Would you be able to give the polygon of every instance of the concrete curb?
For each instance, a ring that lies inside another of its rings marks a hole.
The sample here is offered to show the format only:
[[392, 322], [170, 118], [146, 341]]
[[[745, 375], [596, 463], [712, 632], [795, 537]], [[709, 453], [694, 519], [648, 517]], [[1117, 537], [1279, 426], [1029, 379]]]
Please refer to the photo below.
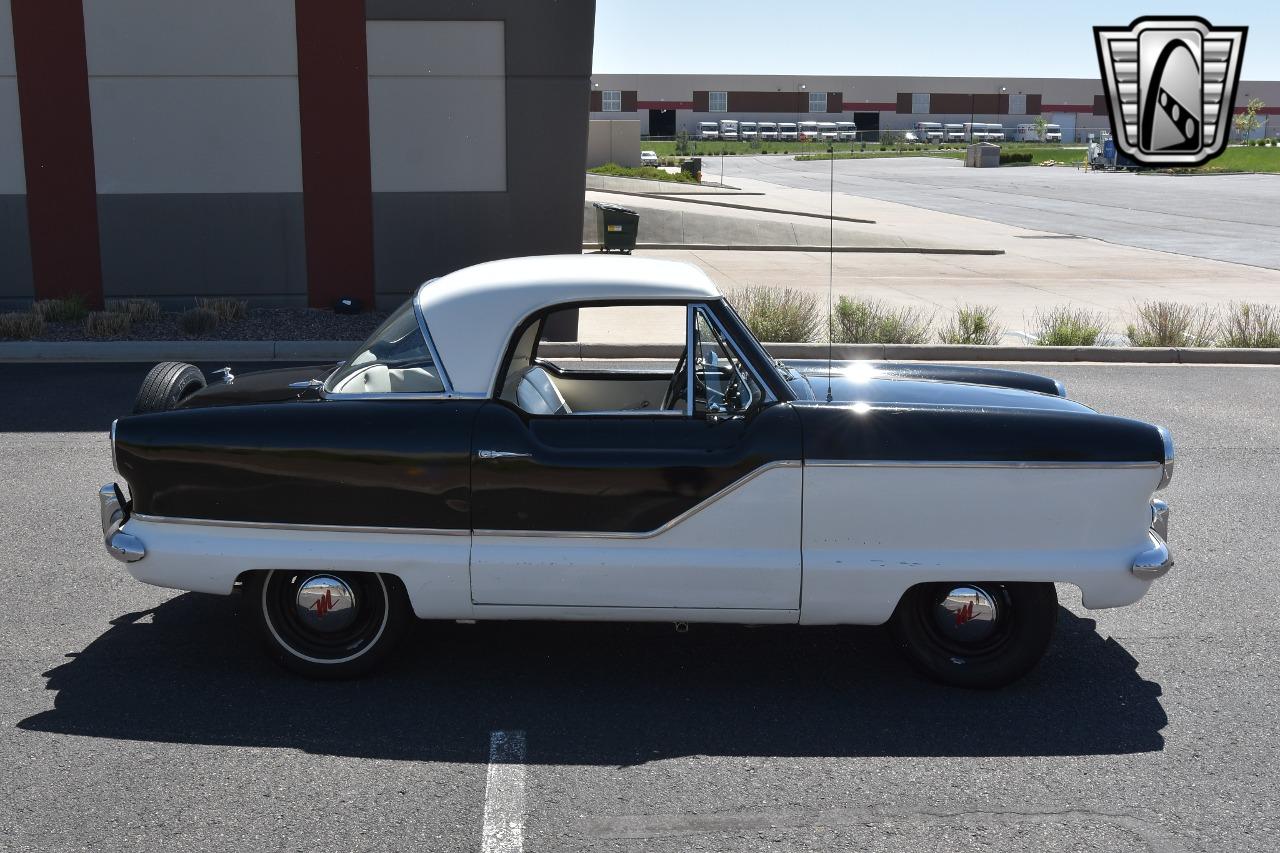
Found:
[[[761, 245], [743, 244], [687, 244], [637, 243], [636, 250], [736, 251], [839, 253], [939, 254], [944, 255], [1004, 255], [1006, 250], [994, 249], [969, 249], [941, 247], [937, 248], [923, 247], [872, 247], [809, 245], [789, 245], [765, 244]], [[583, 243], [583, 250], [599, 250], [599, 244]]]
[[[663, 200], [680, 201], [686, 203], [730, 208], [756, 212], [786, 215], [826, 220], [831, 219], [838, 222], [846, 222], [858, 224], [876, 224], [876, 220], [872, 220], [810, 212], [715, 201], [703, 198], [687, 198], [688, 193], [646, 193], [617, 190], [587, 188], [587, 192], [596, 192], [639, 197], [651, 197]], [[734, 193], [730, 195], [748, 195], [748, 193]]]
[[[61, 342], [23, 341], [0, 343], [0, 363], [43, 362], [138, 362], [183, 361], [202, 362], [337, 361], [347, 358], [359, 343], [355, 341], [88, 341]], [[876, 344], [839, 344], [829, 348], [833, 358], [840, 360], [871, 359], [882, 360], [1041, 362], [1261, 365], [1280, 365], [1280, 349], [991, 346]], [[675, 358], [681, 350], [677, 344], [547, 343], [539, 351], [548, 357], [600, 359], [646, 358]], [[794, 359], [827, 359], [828, 345], [818, 343], [776, 343], [765, 345], [774, 357]]]

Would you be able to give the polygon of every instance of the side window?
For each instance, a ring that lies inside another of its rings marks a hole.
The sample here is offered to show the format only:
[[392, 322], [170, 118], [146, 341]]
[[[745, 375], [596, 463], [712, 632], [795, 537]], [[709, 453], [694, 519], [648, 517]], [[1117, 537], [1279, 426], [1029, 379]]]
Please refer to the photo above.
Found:
[[352, 357], [328, 378], [324, 390], [331, 394], [395, 394], [400, 393], [429, 394], [442, 393], [445, 389], [429, 347], [423, 335], [411, 302], [407, 302], [398, 309], [363, 343]]
[[693, 329], [694, 373], [694, 414], [739, 414], [749, 411], [763, 396], [762, 388], [728, 345], [703, 308], [695, 309], [695, 320]]

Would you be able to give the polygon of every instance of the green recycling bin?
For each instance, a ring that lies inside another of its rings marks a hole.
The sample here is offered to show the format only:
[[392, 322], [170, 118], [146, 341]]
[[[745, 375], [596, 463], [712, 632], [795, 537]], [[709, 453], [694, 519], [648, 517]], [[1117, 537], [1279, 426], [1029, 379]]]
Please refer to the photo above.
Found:
[[597, 211], [597, 237], [600, 250], [606, 253], [616, 249], [627, 255], [636, 247], [639, 216], [636, 211], [617, 205], [597, 202], [593, 204]]

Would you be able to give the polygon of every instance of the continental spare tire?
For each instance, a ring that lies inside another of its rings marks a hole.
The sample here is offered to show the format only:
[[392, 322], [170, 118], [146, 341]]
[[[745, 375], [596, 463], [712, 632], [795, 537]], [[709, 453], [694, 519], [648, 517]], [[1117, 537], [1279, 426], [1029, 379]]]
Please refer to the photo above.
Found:
[[137, 414], [167, 411], [175, 408], [185, 399], [206, 386], [206, 381], [201, 371], [191, 364], [174, 362], [164, 362], [156, 365], [149, 371], [142, 384], [134, 404], [133, 413]]

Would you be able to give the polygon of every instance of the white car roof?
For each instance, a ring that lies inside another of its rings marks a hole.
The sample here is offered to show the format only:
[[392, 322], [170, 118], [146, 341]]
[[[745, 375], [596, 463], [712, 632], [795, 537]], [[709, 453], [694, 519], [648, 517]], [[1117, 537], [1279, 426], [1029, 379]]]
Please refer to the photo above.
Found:
[[720, 299], [720, 291], [702, 270], [689, 264], [643, 258], [597, 255], [561, 255], [505, 259], [468, 267], [421, 285], [414, 297], [455, 394], [488, 397], [510, 340], [519, 323], [534, 314], [557, 305], [595, 301], [624, 302], [702, 301]]

